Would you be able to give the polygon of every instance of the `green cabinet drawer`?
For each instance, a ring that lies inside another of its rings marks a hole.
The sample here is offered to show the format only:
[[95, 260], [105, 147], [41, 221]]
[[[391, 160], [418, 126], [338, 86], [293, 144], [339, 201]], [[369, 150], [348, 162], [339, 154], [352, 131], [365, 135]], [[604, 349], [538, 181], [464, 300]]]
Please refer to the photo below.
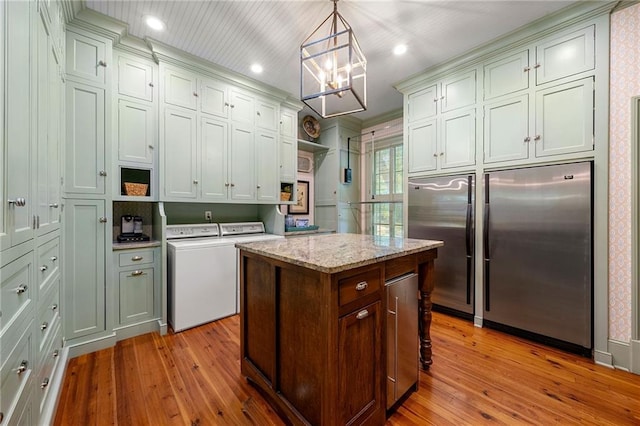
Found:
[[51, 386], [51, 382], [54, 374], [59, 365], [59, 361], [62, 348], [62, 331], [60, 325], [60, 321], [57, 320], [51, 334], [52, 338], [48, 339], [44, 351], [42, 351], [38, 366], [39, 366], [36, 381], [36, 398], [39, 408], [39, 413], [42, 413], [46, 403]]
[[55, 329], [59, 321], [60, 316], [59, 312], [60, 300], [60, 292], [59, 277], [53, 286], [43, 296], [39, 301], [39, 305], [37, 321], [37, 327], [39, 331], [38, 340], [38, 350], [40, 354], [43, 351], [51, 337], [54, 329]]
[[33, 321], [30, 321], [28, 326], [23, 329], [24, 331], [11, 351], [6, 361], [2, 365], [0, 372], [0, 394], [3, 396], [0, 399], [0, 412], [2, 412], [5, 418], [11, 419], [13, 415], [12, 411], [23, 393], [30, 391], [26, 387], [33, 372], [35, 362], [35, 358], [33, 353], [32, 334], [32, 327]]
[[5, 335], [6, 328], [16, 321], [20, 315], [27, 312], [35, 294], [32, 282], [33, 255], [30, 253], [19, 258], [0, 269], [0, 275], [2, 278], [2, 283], [0, 289], [0, 311], [2, 314], [0, 317], [0, 335]]
[[143, 265], [152, 264], [154, 261], [154, 249], [145, 249], [143, 250], [127, 251], [119, 254], [119, 266], [122, 267], [138, 265]]
[[59, 273], [60, 255], [60, 240], [58, 236], [52, 239], [39, 246], [37, 252], [37, 270], [36, 274], [38, 281], [40, 292], [44, 291], [45, 289]]

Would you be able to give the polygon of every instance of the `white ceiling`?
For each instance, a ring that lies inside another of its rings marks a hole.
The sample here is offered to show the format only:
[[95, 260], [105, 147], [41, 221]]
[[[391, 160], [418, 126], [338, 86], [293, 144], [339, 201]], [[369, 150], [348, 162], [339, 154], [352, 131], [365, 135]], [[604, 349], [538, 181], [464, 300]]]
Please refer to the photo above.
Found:
[[[286, 91], [299, 98], [299, 48], [301, 42], [333, 11], [330, 0], [263, 1], [140, 0], [87, 0], [85, 6], [129, 24], [129, 34], [142, 38], [147, 36]], [[337, 9], [351, 26], [367, 59], [368, 99], [368, 110], [354, 115], [361, 119], [368, 119], [402, 107], [402, 96], [393, 87], [394, 83], [453, 57], [575, 2], [550, 0], [459, 1], [380, 1], [340, 0]], [[168, 25], [164, 32], [157, 32], [147, 28], [143, 21], [145, 15], [156, 15]], [[399, 43], [406, 43], [409, 51], [399, 58], [392, 54], [393, 47]], [[254, 61], [265, 67], [262, 75], [254, 75], [249, 68]]]

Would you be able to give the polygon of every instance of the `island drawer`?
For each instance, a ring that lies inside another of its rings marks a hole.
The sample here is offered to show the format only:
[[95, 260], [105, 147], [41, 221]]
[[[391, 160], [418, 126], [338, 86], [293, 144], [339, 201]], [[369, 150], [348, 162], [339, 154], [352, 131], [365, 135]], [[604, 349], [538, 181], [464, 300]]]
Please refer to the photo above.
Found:
[[381, 287], [381, 281], [380, 277], [381, 273], [379, 268], [374, 268], [362, 272], [352, 276], [341, 279], [338, 281], [339, 289], [339, 303], [341, 307], [359, 298], [379, 291]]

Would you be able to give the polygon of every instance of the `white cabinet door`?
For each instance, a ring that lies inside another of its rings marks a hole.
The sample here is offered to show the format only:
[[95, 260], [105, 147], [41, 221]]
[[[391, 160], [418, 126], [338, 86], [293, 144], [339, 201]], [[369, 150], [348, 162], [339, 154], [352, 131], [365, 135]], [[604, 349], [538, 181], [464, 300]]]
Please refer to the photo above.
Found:
[[255, 124], [255, 101], [253, 97], [245, 93], [234, 90], [231, 90], [231, 117], [232, 121], [240, 123], [249, 124], [252, 126]]
[[37, 164], [35, 169], [36, 175], [36, 228], [39, 235], [46, 233], [50, 230], [50, 222], [49, 218], [51, 211], [49, 204], [49, 168], [57, 167], [49, 159], [49, 148], [50, 128], [49, 115], [55, 113], [57, 109], [52, 109], [50, 97], [51, 93], [49, 68], [57, 66], [54, 61], [50, 66], [50, 45], [48, 32], [43, 19], [36, 19], [36, 26], [35, 33], [36, 37], [35, 48], [36, 90], [37, 119], [36, 134], [36, 160]]
[[556, 86], [536, 92], [536, 117], [535, 151], [537, 157], [588, 151], [593, 150], [593, 129], [594, 111], [593, 98], [594, 84], [592, 78], [586, 78], [577, 81]]
[[280, 134], [285, 137], [297, 138], [298, 116], [295, 111], [283, 108], [281, 111]]
[[279, 119], [279, 106], [272, 102], [265, 100], [260, 99], [256, 101], [256, 126], [259, 128], [271, 131], [278, 131]]
[[118, 94], [132, 97], [146, 101], [153, 102], [154, 68], [153, 64], [141, 60], [123, 56], [118, 57]]
[[468, 72], [454, 75], [443, 80], [441, 84], [440, 101], [441, 99], [441, 112], [446, 112], [465, 107], [474, 105], [476, 102], [476, 72], [475, 69]]
[[179, 70], [168, 67], [164, 67], [164, 102], [173, 105], [190, 109], [195, 111], [197, 107], [198, 92], [197, 91], [197, 79], [195, 75]]
[[546, 38], [536, 45], [536, 62], [535, 66], [536, 72], [536, 81], [538, 85], [593, 69], [595, 65], [595, 29], [593, 25], [583, 29], [560, 36], [556, 35]]
[[132, 102], [120, 99], [118, 105], [118, 115], [117, 119], [118, 127], [118, 160], [144, 164], [153, 164], [154, 143], [156, 139], [155, 110], [153, 106], [147, 103], [142, 103]]
[[[64, 85], [59, 73], [59, 65], [52, 45], [50, 43], [49, 56], [49, 102], [50, 104], [48, 118], [49, 123], [48, 142], [48, 174], [47, 185], [49, 216], [49, 222], [51, 230], [58, 227], [60, 223], [61, 211], [60, 205], [61, 201], [61, 150], [62, 132], [64, 128]], [[44, 226], [41, 219], [40, 227]]]
[[228, 96], [228, 86], [224, 83], [208, 79], [200, 79], [200, 108], [201, 112], [223, 118], [227, 118], [230, 105]]
[[528, 159], [529, 155], [529, 146], [533, 142], [529, 132], [529, 98], [527, 94], [520, 96], [485, 104], [484, 109], [484, 162], [489, 163], [502, 161]]
[[526, 49], [514, 53], [511, 52], [496, 59], [488, 63], [484, 67], [484, 99], [487, 100], [529, 88], [529, 77], [531, 73], [529, 65], [529, 51]]
[[[6, 186], [0, 189], [0, 193], [6, 190], [5, 198], [1, 200], [3, 211], [6, 207], [6, 218], [2, 225], [6, 226], [6, 232], [3, 236], [3, 245], [15, 245], [33, 238], [34, 232], [33, 222], [37, 203], [32, 187], [33, 183], [34, 149], [32, 134], [32, 102], [30, 72], [34, 59], [30, 55], [31, 34], [29, 25], [31, 4], [27, 2], [6, 2], [6, 25], [5, 54], [6, 62], [4, 112], [4, 129], [6, 140], [6, 157], [2, 173]], [[20, 202], [12, 203], [12, 201], [26, 200], [24, 205]]]
[[297, 165], [297, 143], [296, 139], [288, 137], [281, 137], [280, 144], [280, 182], [294, 183], [296, 179]]
[[408, 174], [435, 170], [437, 166], [437, 128], [436, 119], [419, 122], [408, 126], [407, 148], [408, 170]]
[[105, 300], [105, 240], [108, 227], [111, 234], [111, 225], [105, 221], [105, 200], [86, 200], [66, 199], [64, 211], [65, 220], [64, 243], [65, 248], [64, 263], [65, 278], [64, 283], [64, 306], [65, 336], [67, 340], [81, 337], [105, 331], [105, 315], [106, 311]]
[[257, 200], [265, 202], [276, 202], [279, 198], [279, 160], [278, 139], [276, 134], [271, 132], [257, 131], [256, 136], [255, 146], [256, 158], [255, 168], [257, 172], [256, 177]]
[[163, 130], [164, 142], [163, 174], [166, 199], [195, 199], [197, 195], [197, 156], [196, 113], [181, 109], [165, 108]]
[[437, 112], [437, 103], [438, 99], [436, 85], [433, 85], [411, 94], [407, 95], [407, 121], [410, 123], [427, 118], [435, 116]]
[[246, 201], [255, 200], [255, 178], [256, 174], [255, 169], [255, 150], [254, 133], [251, 127], [246, 127], [233, 124], [232, 129], [230, 148], [230, 179], [231, 199], [235, 200]]
[[224, 121], [202, 116], [200, 124], [200, 139], [201, 183], [201, 191], [200, 195], [202, 199], [213, 200], [226, 200], [228, 196], [229, 183], [227, 162], [228, 160], [228, 124]]
[[441, 123], [442, 125], [439, 156], [441, 160], [440, 168], [451, 168], [465, 166], [470, 166], [475, 164], [475, 147], [476, 137], [475, 108], [469, 110], [450, 113], [443, 116]]
[[82, 34], [69, 30], [67, 32], [66, 55], [67, 60], [66, 67], [66, 73], [71, 76], [96, 84], [103, 85], [107, 83], [107, 66], [111, 66], [110, 62], [111, 58], [111, 49], [107, 47], [107, 41], [97, 36], [90, 36]]
[[105, 178], [106, 174], [105, 163], [105, 90], [72, 81], [66, 81], [66, 133], [65, 166], [65, 193], [70, 194], [105, 194]]
[[[335, 205], [337, 202], [337, 187], [340, 177], [339, 165], [338, 160], [337, 150], [333, 148], [325, 152], [317, 153], [314, 158], [315, 162], [315, 169], [314, 190], [316, 206], [323, 205]], [[328, 229], [336, 229], [335, 227]], [[316, 207], [316, 212], [318, 211]]]

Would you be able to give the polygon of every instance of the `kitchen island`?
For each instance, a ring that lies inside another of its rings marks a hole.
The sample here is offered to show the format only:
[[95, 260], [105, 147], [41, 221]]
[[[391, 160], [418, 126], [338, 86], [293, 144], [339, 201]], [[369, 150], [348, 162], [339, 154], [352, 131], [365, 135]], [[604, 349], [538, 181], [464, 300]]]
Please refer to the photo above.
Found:
[[384, 295], [384, 282], [415, 272], [419, 281], [420, 359], [423, 369], [431, 365], [431, 343], [429, 332], [431, 317], [430, 295], [434, 285], [433, 269], [438, 247], [444, 245], [441, 241], [398, 239], [351, 234], [331, 234], [235, 245], [240, 249], [241, 371], [262, 393], [279, 414], [293, 424], [331, 425], [360, 424], [383, 425], [386, 417], [386, 355], [385, 324], [386, 302]]

